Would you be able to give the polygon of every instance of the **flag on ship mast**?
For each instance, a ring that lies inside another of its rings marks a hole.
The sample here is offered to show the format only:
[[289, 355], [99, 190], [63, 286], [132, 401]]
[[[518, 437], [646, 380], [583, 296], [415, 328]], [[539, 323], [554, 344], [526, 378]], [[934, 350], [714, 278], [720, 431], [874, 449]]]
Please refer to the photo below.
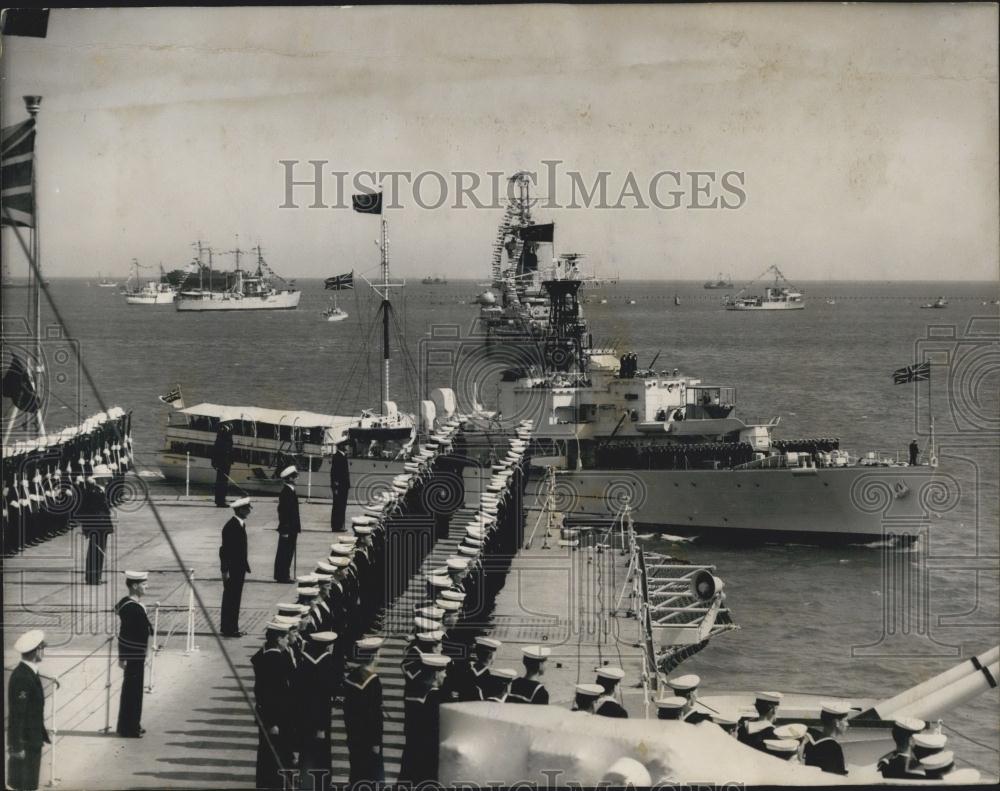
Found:
[[11, 399], [15, 408], [23, 412], [37, 412], [40, 404], [29, 366], [26, 366], [16, 352], [11, 351], [11, 358], [9, 366], [3, 376], [2, 381], [2, 388], [3, 396]]
[[902, 384], [919, 381], [929, 381], [930, 375], [930, 362], [926, 362], [918, 364], [904, 367], [893, 372], [893, 376], [894, 384]]
[[334, 291], [354, 289], [353, 274], [353, 269], [350, 273], [342, 274], [327, 278], [324, 282], [324, 286], [325, 290], [336, 290]]
[[167, 393], [168, 394], [158, 396], [158, 398], [161, 402], [172, 405], [176, 409], [185, 409], [181, 389], [179, 385], [175, 385], [174, 389]]
[[382, 215], [382, 192], [377, 193], [364, 193], [353, 195], [352, 200], [353, 210], [360, 213], [375, 214]]
[[11, 226], [34, 227], [34, 203], [32, 191], [33, 177], [33, 162], [35, 135], [35, 119], [32, 117], [18, 124], [3, 128], [0, 134], [0, 156], [2, 191], [0, 202], [3, 206], [3, 213], [0, 219], [0, 225]]

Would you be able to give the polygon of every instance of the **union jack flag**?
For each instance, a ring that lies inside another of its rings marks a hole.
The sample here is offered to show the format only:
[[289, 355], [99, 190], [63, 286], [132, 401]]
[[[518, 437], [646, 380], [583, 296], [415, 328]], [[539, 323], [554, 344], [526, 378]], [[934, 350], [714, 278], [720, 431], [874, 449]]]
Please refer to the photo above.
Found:
[[328, 278], [324, 282], [324, 286], [325, 290], [345, 290], [354, 288], [353, 279], [353, 271], [349, 273], [338, 275]]
[[35, 133], [35, 118], [30, 118], [22, 123], [3, 128], [0, 134], [0, 162], [2, 166], [0, 201], [3, 207], [0, 225], [34, 227], [33, 164]]
[[893, 372], [894, 384], [903, 384], [918, 381], [928, 381], [930, 377], [930, 362], [925, 362], [920, 364], [912, 365], [899, 369]]

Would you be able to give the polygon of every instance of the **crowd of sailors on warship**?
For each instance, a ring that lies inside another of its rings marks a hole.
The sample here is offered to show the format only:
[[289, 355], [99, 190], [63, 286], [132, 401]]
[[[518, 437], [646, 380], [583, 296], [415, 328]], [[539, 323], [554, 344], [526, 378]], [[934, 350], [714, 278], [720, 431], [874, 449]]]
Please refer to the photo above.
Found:
[[[323, 789], [331, 787], [333, 706], [342, 708], [350, 766], [350, 782], [384, 782], [383, 727], [386, 714], [377, 666], [389, 599], [405, 589], [416, 566], [391, 562], [391, 537], [406, 520], [411, 486], [419, 485], [420, 455], [389, 495], [370, 504], [346, 526], [335, 502], [330, 551], [297, 577], [295, 601], [279, 603], [264, 632], [264, 641], [251, 660], [254, 674], [253, 696], [258, 728], [256, 787], [289, 788], [289, 772], [301, 789]], [[483, 702], [553, 706], [543, 677], [552, 649], [535, 644], [521, 647], [521, 668], [495, 666], [494, 660], [502, 643], [488, 634], [489, 617], [524, 532], [524, 461], [531, 430], [522, 426], [503, 460], [492, 466], [490, 481], [454, 555], [424, 577], [424, 597], [414, 605], [410, 637], [401, 662], [404, 677], [404, 747], [398, 782], [415, 784], [438, 779], [439, 705], [454, 702]], [[849, 774], [839, 740], [849, 726], [850, 705], [836, 700], [822, 704], [817, 725], [776, 724], [782, 693], [758, 692], [753, 715], [738, 717], [711, 710], [698, 703], [699, 676], [687, 674], [667, 679], [670, 692], [654, 700], [658, 719], [717, 725], [743, 744], [772, 756], [840, 775]], [[67, 480], [81, 492], [98, 491], [128, 470], [132, 458], [127, 416], [119, 410], [106, 414], [55, 445], [28, 449], [20, 457], [36, 459], [28, 490], [22, 489], [26, 467], [16, 467], [18, 497], [5, 500], [8, 508], [17, 500], [18, 525], [43, 517], [52, 498], [45, 482]], [[33, 629], [14, 646], [29, 672], [14, 671], [8, 691], [12, 789], [37, 789], [40, 751], [47, 740], [38, 667], [44, 655], [44, 633]], [[143, 669], [152, 628], [143, 603], [148, 572], [125, 571], [128, 594], [114, 608], [120, 619], [118, 646], [123, 679], [116, 732], [123, 738], [142, 738]], [[954, 770], [954, 757], [941, 730], [915, 718], [894, 721], [895, 749], [878, 761], [878, 770], [885, 779], [943, 779]], [[241, 497], [228, 504], [234, 514], [223, 529], [219, 554], [224, 583], [221, 634], [238, 637], [241, 578], [249, 572], [245, 526], [254, 509], [250, 497]], [[627, 674], [619, 667], [599, 666], [592, 680], [577, 684], [571, 710], [583, 716], [628, 718], [619, 693]], [[286, 543], [300, 531], [294, 464], [279, 472], [285, 485], [278, 499], [279, 538], [273, 571], [276, 581], [290, 580], [294, 543]], [[446, 424], [433, 442], [447, 448], [458, 424]], [[110, 526], [109, 499], [102, 491], [102, 516]], [[88, 559], [87, 582], [102, 572], [96, 560], [92, 570]], [[53, 450], [51, 465], [43, 467], [47, 450]], [[423, 450], [425, 463], [435, 451]]]
[[2, 525], [3, 555], [8, 558], [28, 547], [35, 546], [78, 525], [88, 542], [86, 576], [87, 584], [100, 584], [108, 536], [113, 530], [112, 509], [130, 496], [131, 488], [124, 477], [132, 465], [131, 415], [117, 406], [90, 418], [81, 425], [66, 428], [55, 434], [4, 446], [2, 466], [3, 484]]

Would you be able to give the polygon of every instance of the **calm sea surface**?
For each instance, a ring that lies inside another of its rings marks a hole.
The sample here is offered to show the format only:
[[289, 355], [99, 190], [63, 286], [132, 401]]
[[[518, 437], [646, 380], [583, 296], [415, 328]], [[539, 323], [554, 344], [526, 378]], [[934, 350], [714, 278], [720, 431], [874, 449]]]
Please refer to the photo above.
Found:
[[[825, 548], [771, 544], [738, 550], [650, 538], [647, 547], [717, 567], [741, 630], [721, 637], [684, 667], [702, 675], [704, 690], [772, 689], [884, 698], [997, 643], [1000, 636], [998, 469], [1000, 383], [998, 307], [987, 303], [999, 295], [994, 283], [805, 283], [806, 310], [779, 314], [732, 313], [721, 310], [722, 291], [706, 291], [697, 283], [625, 282], [585, 291], [594, 338], [636, 351], [644, 365], [658, 352], [657, 369], [677, 368], [710, 384], [735, 384], [739, 414], [748, 419], [781, 416], [780, 437], [837, 436], [848, 450], [903, 450], [914, 435], [926, 446], [927, 414], [933, 413], [939, 433], [941, 471], [951, 476], [959, 496], [931, 525], [931, 540], [907, 552], [906, 561], [927, 568], [927, 619], [912, 636], [889, 647], [883, 640], [883, 556], [888, 550], [874, 545]], [[377, 347], [379, 334], [371, 332], [372, 302], [361, 292], [344, 294], [340, 304], [352, 315], [346, 322], [327, 323], [319, 316], [331, 296], [318, 281], [299, 281], [304, 294], [298, 311], [179, 315], [172, 307], [128, 307], [115, 290], [88, 286], [85, 280], [55, 280], [49, 290], [105, 403], [133, 410], [136, 445], [143, 466], [154, 468], [168, 409], [156, 397], [180, 383], [188, 406], [202, 401], [348, 414], [378, 402], [378, 361], [363, 350]], [[480, 289], [473, 280], [432, 286], [411, 282], [396, 308], [414, 370], [422, 367], [423, 341], [432, 328], [468, 338], [477, 309], [470, 303]], [[1000, 709], [995, 689], [945, 719], [955, 751], [970, 763], [996, 775]], [[57, 363], [56, 349], [66, 341], [51, 339], [47, 356], [52, 374], [65, 373], [47, 413], [54, 427], [75, 422], [78, 399], [88, 415], [100, 410], [98, 397], [71, 363]], [[930, 384], [893, 386], [889, 373], [922, 357], [927, 348], [938, 353]], [[414, 386], [406, 386], [401, 360], [393, 366], [393, 392], [403, 408], [412, 409]], [[24, 291], [10, 288], [3, 298], [7, 317], [23, 312]], [[482, 368], [471, 374], [487, 404], [495, 371]], [[942, 295], [950, 301], [946, 310], [921, 310], [920, 305]], [[448, 383], [439, 365], [428, 378], [432, 386]]]

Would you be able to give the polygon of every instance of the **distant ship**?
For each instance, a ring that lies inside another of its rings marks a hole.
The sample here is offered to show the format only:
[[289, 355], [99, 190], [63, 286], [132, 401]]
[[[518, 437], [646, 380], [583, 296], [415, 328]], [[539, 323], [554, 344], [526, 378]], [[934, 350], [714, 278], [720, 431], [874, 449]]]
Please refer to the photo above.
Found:
[[158, 305], [173, 304], [178, 289], [163, 280], [163, 271], [161, 266], [161, 281], [148, 281], [140, 287], [138, 271], [140, 267], [137, 260], [133, 258], [133, 265], [135, 273], [135, 287], [130, 287], [131, 275], [126, 282], [126, 287], [123, 293], [126, 303], [130, 305]]
[[440, 285], [447, 284], [448, 280], [444, 278], [434, 276], [434, 277], [429, 276], [424, 278], [420, 281], [424, 285]]
[[921, 305], [921, 308], [926, 309], [942, 309], [947, 307], [948, 303], [943, 297], [938, 297], [933, 303], [929, 303]]
[[805, 305], [802, 293], [794, 289], [777, 266], [771, 265], [758, 279], [769, 273], [774, 273], [774, 284], [765, 288], [762, 296], [743, 295], [749, 286], [742, 289], [735, 295], [727, 296], [724, 303], [725, 309], [733, 311], [754, 311], [797, 310], [804, 309]]
[[175, 303], [177, 310], [187, 312], [256, 310], [288, 310], [297, 308], [302, 291], [293, 289], [278, 290], [271, 286], [271, 276], [277, 277], [264, 261], [259, 244], [255, 249], [257, 254], [257, 267], [255, 272], [240, 269], [239, 258], [243, 251], [238, 249], [231, 251], [236, 257], [232, 284], [226, 291], [180, 291], [180, 297]]
[[97, 285], [102, 288], [114, 288], [118, 286], [117, 281], [111, 281], [103, 277], [98, 273], [100, 280]]
[[718, 279], [714, 281], [706, 281], [703, 285], [703, 289], [729, 289], [734, 288], [731, 275], [726, 279], [721, 272], [718, 275]]

